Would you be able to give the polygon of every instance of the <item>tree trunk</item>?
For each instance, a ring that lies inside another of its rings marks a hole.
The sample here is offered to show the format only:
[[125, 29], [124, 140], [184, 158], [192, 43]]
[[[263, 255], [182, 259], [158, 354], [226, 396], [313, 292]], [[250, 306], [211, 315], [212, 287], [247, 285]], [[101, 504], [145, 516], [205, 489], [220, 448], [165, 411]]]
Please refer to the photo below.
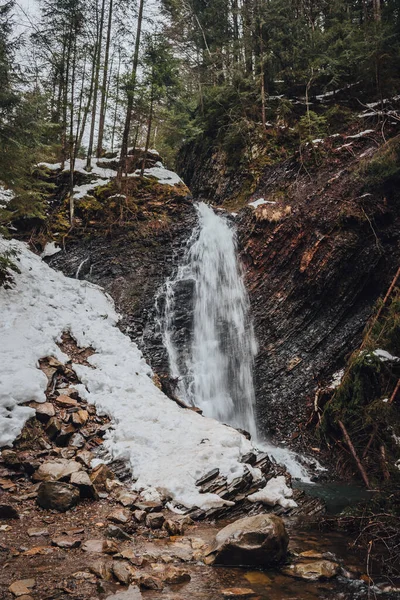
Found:
[[71, 92], [70, 115], [69, 144], [70, 171], [69, 186], [69, 194], [70, 200], [69, 204], [70, 214], [70, 223], [72, 227], [74, 223], [74, 172], [75, 160], [74, 127], [74, 105], [75, 83], [76, 59], [77, 31], [74, 31], [74, 41], [72, 65], [71, 78]]
[[373, 4], [374, 20], [378, 22], [382, 21], [381, 20], [381, 0], [373, 0]]
[[131, 76], [127, 91], [128, 95], [127, 109], [123, 133], [121, 149], [120, 162], [117, 177], [117, 183], [120, 188], [122, 179], [122, 175], [126, 170], [126, 166], [130, 129], [134, 95], [136, 84], [136, 78], [139, 58], [140, 42], [142, 27], [144, 0], [140, 0], [135, 46], [132, 70]]
[[114, 149], [114, 145], [116, 125], [118, 113], [119, 97], [120, 76], [121, 56], [121, 50], [119, 50], [118, 68], [117, 73], [116, 87], [115, 102], [115, 106], [113, 122], [111, 142], [111, 150], [113, 153]]
[[147, 132], [144, 154], [141, 168], [141, 172], [140, 174], [143, 178], [144, 173], [147, 154], [149, 149], [151, 132], [153, 118], [154, 96], [154, 87], [152, 84], [151, 90], [150, 107]]
[[97, 47], [95, 47], [95, 50], [92, 63], [91, 77], [90, 82], [90, 86], [87, 101], [83, 113], [82, 121], [79, 135], [77, 144], [79, 149], [81, 147], [84, 134], [86, 128], [86, 124], [89, 113], [92, 100], [94, 85], [94, 81], [96, 68], [97, 54]]
[[62, 132], [61, 141], [62, 149], [61, 168], [64, 169], [66, 157], [67, 157], [67, 132], [68, 98], [68, 88], [70, 65], [71, 54], [72, 38], [72, 26], [68, 36], [68, 39], [65, 73], [63, 95], [63, 103], [62, 110], [63, 114], [62, 125]]
[[101, 92], [101, 101], [99, 123], [97, 153], [97, 157], [101, 157], [103, 150], [103, 142], [105, 122], [106, 112], [106, 100], [107, 88], [108, 72], [109, 56], [111, 33], [113, 10], [113, 0], [109, 0], [109, 10], [107, 30], [107, 34], [105, 52], [102, 87]]
[[105, 4], [105, 0], [102, 0], [100, 19], [100, 23], [98, 32], [97, 49], [98, 47], [94, 83], [93, 99], [92, 108], [92, 117], [87, 155], [86, 170], [91, 171], [91, 161], [93, 150], [95, 128], [97, 108], [97, 100], [99, 83], [99, 79], [101, 60], [101, 54], [104, 20]]

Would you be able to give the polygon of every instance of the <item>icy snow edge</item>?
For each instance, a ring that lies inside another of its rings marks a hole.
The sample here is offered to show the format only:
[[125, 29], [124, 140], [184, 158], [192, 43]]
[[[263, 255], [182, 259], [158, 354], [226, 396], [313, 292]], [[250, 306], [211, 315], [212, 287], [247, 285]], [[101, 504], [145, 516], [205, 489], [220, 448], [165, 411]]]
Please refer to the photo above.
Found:
[[130, 462], [136, 490], [156, 488], [162, 495], [188, 507], [196, 506], [206, 508], [224, 505], [224, 501], [217, 494], [199, 494], [195, 481], [216, 467], [230, 481], [243, 474], [245, 467], [239, 460], [252, 449], [251, 443], [234, 429], [180, 407], [164, 395], [152, 382], [150, 369], [136, 345], [116, 327], [118, 318], [111, 300], [100, 288], [87, 282], [68, 278], [48, 266], [21, 242], [0, 239], [0, 252], [10, 248], [17, 251], [20, 274], [14, 274], [15, 283], [11, 289], [0, 288], [0, 309], [2, 316], [0, 327], [0, 361], [2, 372], [0, 387], [0, 446], [10, 445], [19, 434], [25, 422], [34, 414], [34, 410], [21, 404], [32, 400], [44, 402], [47, 377], [38, 367], [39, 358], [51, 355], [64, 362], [68, 360], [57, 345], [63, 331], [69, 331], [81, 347], [94, 347], [96, 353], [88, 359], [95, 368], [74, 364], [74, 368], [82, 383], [78, 388], [82, 396], [95, 405], [98, 411], [112, 416], [114, 429], [110, 431], [105, 441], [106, 447], [114, 458], [124, 458]]

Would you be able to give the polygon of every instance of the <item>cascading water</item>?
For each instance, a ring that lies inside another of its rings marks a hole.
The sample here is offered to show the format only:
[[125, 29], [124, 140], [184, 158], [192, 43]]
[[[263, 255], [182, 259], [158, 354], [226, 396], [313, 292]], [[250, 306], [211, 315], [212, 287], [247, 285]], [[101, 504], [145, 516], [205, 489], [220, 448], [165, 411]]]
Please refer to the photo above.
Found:
[[[178, 379], [179, 395], [189, 404], [201, 408], [205, 415], [248, 431], [255, 437], [256, 431], [254, 412], [255, 398], [253, 380], [253, 363], [257, 348], [249, 310], [249, 300], [236, 254], [235, 232], [226, 218], [218, 215], [206, 204], [200, 202], [197, 206], [199, 225], [189, 241], [185, 258], [174, 279], [166, 283], [163, 329], [164, 344], [168, 353], [171, 376]], [[191, 339], [180, 348], [174, 341], [177, 305], [176, 290], [186, 282], [194, 292]]]

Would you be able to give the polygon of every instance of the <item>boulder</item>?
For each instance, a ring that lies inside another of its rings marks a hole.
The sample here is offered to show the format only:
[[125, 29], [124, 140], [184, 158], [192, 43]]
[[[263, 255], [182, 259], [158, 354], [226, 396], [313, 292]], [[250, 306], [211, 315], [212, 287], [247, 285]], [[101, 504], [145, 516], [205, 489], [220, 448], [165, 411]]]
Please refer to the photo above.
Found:
[[112, 565], [112, 571], [116, 579], [121, 583], [128, 586], [132, 579], [136, 575], [136, 571], [133, 568], [128, 562], [124, 561], [114, 561]]
[[60, 420], [56, 417], [51, 417], [48, 422], [47, 426], [46, 427], [46, 432], [49, 437], [51, 440], [55, 439], [60, 432], [61, 430], [62, 424]]
[[30, 406], [35, 409], [36, 413], [36, 417], [40, 422], [44, 423], [49, 422], [50, 418], [55, 417], [55, 408], [51, 402], [45, 402], [43, 403], [31, 403]]
[[104, 464], [100, 464], [96, 467], [95, 467], [90, 475], [90, 478], [93, 484], [98, 488], [103, 488], [104, 490], [107, 479], [114, 479], [115, 477], [114, 473]]
[[159, 529], [162, 527], [165, 520], [163, 513], [156, 512], [147, 514], [146, 519], [146, 526], [150, 528], [151, 529]]
[[41, 465], [34, 474], [32, 479], [35, 481], [51, 481], [68, 480], [72, 474], [82, 471], [82, 465], [76, 461], [61, 458], [53, 461], [47, 461]]
[[18, 512], [12, 505], [8, 504], [0, 504], [0, 519], [8, 520], [11, 519], [19, 519], [19, 514]]
[[30, 588], [33, 588], [35, 585], [35, 579], [26, 579], [24, 580], [18, 580], [12, 583], [8, 589], [14, 596], [19, 597], [30, 594]]
[[87, 498], [98, 499], [98, 493], [89, 476], [85, 471], [79, 471], [72, 474], [70, 479], [70, 483], [78, 487], [82, 498]]
[[69, 440], [69, 446], [75, 448], [79, 449], [84, 447], [83, 446], [85, 445], [86, 441], [82, 434], [77, 432], [73, 434]]
[[286, 557], [288, 542], [288, 537], [283, 520], [278, 516], [271, 514], [262, 514], [254, 516], [242, 518], [230, 524], [218, 532], [214, 543], [207, 554], [213, 556], [213, 564], [219, 565], [263, 567], [281, 562]]
[[37, 498], [37, 502], [42, 508], [49, 509], [54, 509], [63, 512], [67, 511], [78, 503], [80, 498], [80, 494], [78, 489], [75, 486], [57, 481], [45, 481], [47, 482], [42, 482], [39, 488]]
[[113, 522], [120, 524], [124, 524], [128, 523], [131, 519], [131, 513], [127, 510], [121, 508], [117, 508], [112, 511], [112, 512], [108, 514], [107, 519]]
[[89, 566], [89, 570], [95, 575], [101, 579], [108, 581], [111, 581], [113, 577], [111, 568], [106, 562], [101, 560], [96, 560]]
[[166, 570], [163, 579], [164, 582], [170, 585], [180, 584], [189, 582], [192, 579], [188, 571], [173, 566], [169, 566]]
[[293, 577], [310, 581], [314, 581], [330, 579], [336, 576], [339, 571], [339, 567], [338, 563], [326, 560], [314, 560], [316, 561], [305, 562], [301, 562], [287, 566], [281, 571], [285, 574]]
[[79, 450], [76, 455], [76, 460], [88, 468], [89, 468], [92, 461], [94, 457], [93, 453], [88, 450]]
[[132, 508], [134, 505], [137, 499], [137, 494], [128, 491], [124, 489], [122, 489], [117, 493], [116, 497], [117, 501], [127, 508]]
[[61, 548], [65, 549], [69, 549], [78, 548], [81, 544], [81, 540], [73, 537], [67, 536], [63, 536], [52, 539], [52, 545]]

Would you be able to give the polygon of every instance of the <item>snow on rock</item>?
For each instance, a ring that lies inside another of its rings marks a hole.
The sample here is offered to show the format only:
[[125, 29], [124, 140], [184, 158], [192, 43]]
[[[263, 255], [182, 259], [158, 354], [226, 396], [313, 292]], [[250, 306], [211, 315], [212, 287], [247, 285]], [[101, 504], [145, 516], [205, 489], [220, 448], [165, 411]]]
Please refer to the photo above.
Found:
[[252, 206], [252, 207], [256, 208], [259, 206], [266, 204], [276, 204], [276, 202], [274, 201], [268, 201], [263, 198], [261, 198], [259, 199], [249, 203], [248, 206]]
[[374, 351], [373, 350], [373, 355], [377, 357], [383, 362], [388, 362], [386, 361], [392, 362], [396, 362], [400, 361], [399, 357], [394, 356], [388, 352], [382, 349], [378, 349]]
[[7, 189], [2, 185], [0, 183], [0, 207], [5, 206], [7, 205], [14, 196], [13, 190]]
[[[182, 180], [175, 172], [169, 170], [164, 167], [159, 160], [155, 166], [144, 170], [144, 177], [153, 177], [157, 179], [159, 184], [169, 185], [174, 186], [184, 182]], [[133, 175], [135, 177], [139, 177], [141, 172], [139, 168]]]
[[332, 375], [332, 379], [329, 385], [328, 384], [328, 389], [335, 389], [339, 387], [343, 379], [345, 371], [343, 368]]
[[43, 258], [47, 257], [52, 256], [61, 251], [61, 247], [56, 246], [55, 242], [48, 242], [45, 246], [43, 252], [41, 253], [41, 257]]
[[0, 327], [0, 359], [2, 366], [2, 377], [0, 383], [0, 446], [10, 445], [21, 431], [25, 421], [34, 415], [34, 410], [20, 405], [32, 400], [44, 403], [47, 378], [38, 367], [39, 358], [53, 356], [64, 363], [67, 359], [56, 343], [64, 331], [69, 331], [81, 347], [91, 346], [97, 352], [87, 360], [96, 368], [75, 364], [74, 368], [81, 382], [78, 386], [81, 395], [96, 406], [99, 413], [109, 414], [114, 425], [105, 438], [105, 446], [113, 458], [122, 458], [130, 461], [135, 489], [153, 494], [153, 488], [160, 494], [188, 507], [197, 506], [205, 509], [223, 505], [225, 501], [215, 493], [200, 494], [194, 482], [217, 467], [229, 481], [243, 475], [245, 467], [239, 460], [253, 448], [250, 442], [234, 429], [179, 406], [164, 395], [154, 384], [151, 378], [152, 372], [136, 345], [116, 327], [118, 318], [111, 300], [100, 288], [84, 281], [67, 278], [60, 272], [54, 271], [21, 242], [0, 239], [0, 251], [16, 250], [20, 274], [14, 274], [15, 283], [11, 289], [0, 288], [0, 309], [2, 316]]
[[253, 494], [248, 496], [248, 500], [253, 503], [260, 502], [271, 506], [280, 505], [285, 508], [297, 507], [297, 503], [292, 498], [293, 490], [286, 485], [286, 481], [284, 476], [279, 476], [269, 480], [267, 484], [264, 488]]

